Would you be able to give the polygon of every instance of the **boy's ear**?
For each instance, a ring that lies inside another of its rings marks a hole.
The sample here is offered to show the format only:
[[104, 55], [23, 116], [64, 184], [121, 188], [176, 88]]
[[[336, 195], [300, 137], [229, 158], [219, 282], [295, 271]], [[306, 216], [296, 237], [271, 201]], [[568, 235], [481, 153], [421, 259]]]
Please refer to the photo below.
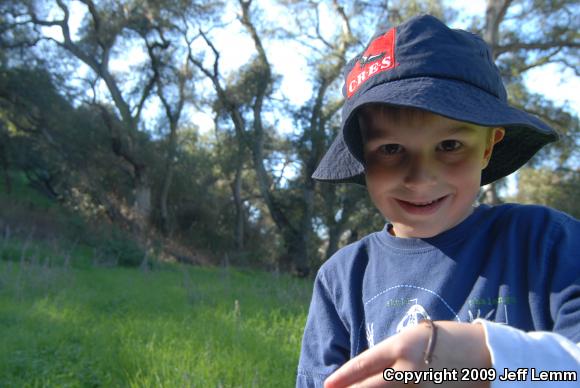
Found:
[[487, 142], [486, 148], [484, 152], [482, 163], [482, 169], [485, 169], [487, 166], [491, 157], [494, 145], [500, 142], [504, 138], [505, 132], [504, 128], [499, 127], [497, 128], [492, 128], [490, 132], [489, 138]]

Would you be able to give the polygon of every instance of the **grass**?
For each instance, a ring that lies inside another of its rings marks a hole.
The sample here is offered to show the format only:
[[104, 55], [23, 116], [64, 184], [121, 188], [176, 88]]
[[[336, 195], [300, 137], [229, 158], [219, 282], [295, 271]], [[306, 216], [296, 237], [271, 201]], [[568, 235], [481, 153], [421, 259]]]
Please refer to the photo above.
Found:
[[88, 267], [79, 268], [22, 260], [0, 262], [0, 387], [41, 387], [48, 386], [81, 387], [248, 387], [293, 386], [302, 333], [311, 291], [311, 281], [263, 272], [220, 268], [216, 269], [170, 265], [150, 271], [137, 269]]
[[[134, 254], [134, 248], [122, 237], [93, 235], [84, 220], [29, 188], [22, 174], [13, 174], [13, 192], [6, 194], [0, 178], [0, 387], [293, 387], [301, 339], [312, 288], [312, 280], [295, 278], [285, 275], [231, 268], [202, 268], [153, 261], [151, 267], [126, 268], [117, 266], [126, 255]], [[143, 255], [136, 255], [140, 264]]]

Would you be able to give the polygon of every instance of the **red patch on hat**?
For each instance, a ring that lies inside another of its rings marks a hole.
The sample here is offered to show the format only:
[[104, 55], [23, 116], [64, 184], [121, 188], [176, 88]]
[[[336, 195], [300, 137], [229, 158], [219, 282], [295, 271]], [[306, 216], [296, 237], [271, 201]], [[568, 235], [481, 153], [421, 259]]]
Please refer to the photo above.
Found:
[[389, 29], [389, 31], [372, 41], [361, 57], [354, 66], [347, 76], [346, 85], [347, 97], [349, 98], [368, 80], [372, 77], [384, 71], [391, 69], [395, 66], [394, 50], [395, 34], [396, 36], [395, 28]]

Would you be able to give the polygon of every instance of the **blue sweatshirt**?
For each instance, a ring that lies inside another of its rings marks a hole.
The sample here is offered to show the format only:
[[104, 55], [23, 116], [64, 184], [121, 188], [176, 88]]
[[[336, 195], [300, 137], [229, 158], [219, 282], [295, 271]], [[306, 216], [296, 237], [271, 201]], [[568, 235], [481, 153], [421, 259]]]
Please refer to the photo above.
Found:
[[322, 266], [316, 277], [312, 300], [305, 329], [298, 369], [297, 386], [322, 386], [323, 380], [348, 360], [374, 345], [425, 318], [469, 322], [481, 318], [527, 331], [550, 331], [558, 333], [574, 342], [580, 342], [580, 222], [566, 214], [541, 206], [507, 204], [493, 207], [482, 205], [460, 224], [432, 238], [421, 239], [393, 237], [386, 228], [340, 250]]

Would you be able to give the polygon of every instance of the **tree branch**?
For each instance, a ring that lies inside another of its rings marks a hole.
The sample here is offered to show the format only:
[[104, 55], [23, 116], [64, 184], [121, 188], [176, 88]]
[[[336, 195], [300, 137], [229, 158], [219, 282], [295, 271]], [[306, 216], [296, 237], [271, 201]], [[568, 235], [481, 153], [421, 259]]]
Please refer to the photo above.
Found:
[[204, 32], [200, 29], [200, 34], [208, 46], [210, 47], [214, 54], [215, 58], [213, 68], [213, 73], [216, 78], [218, 77], [219, 73], [219, 63], [220, 55], [216, 48], [211, 41]]
[[520, 68], [517, 68], [518, 73], [523, 73], [533, 68], [551, 63], [557, 62], [557, 60], [552, 60], [553, 57], [558, 54], [561, 50], [561, 48], [556, 48], [553, 52], [545, 56], [546, 57], [543, 56], [535, 61], [524, 66]]
[[580, 42], [560, 41], [553, 41], [551, 42], [516, 42], [508, 44], [495, 46], [495, 51], [498, 56], [499, 55], [508, 52], [512, 52], [522, 50], [547, 50], [555, 48], [561, 49], [566, 48], [580, 48]]
[[338, 99], [333, 102], [327, 104], [326, 107], [325, 111], [323, 113], [323, 120], [326, 122], [339, 111], [342, 107], [344, 103], [344, 98], [339, 98], [341, 99]]
[[339, 4], [337, 0], [333, 0], [333, 5], [336, 11], [339, 15], [342, 20], [342, 28], [343, 36], [346, 38], [342, 40], [346, 47], [341, 47], [340, 51], [345, 51], [347, 46], [352, 42], [353, 36], [350, 24], [349, 19], [346, 14], [343, 7]]
[[272, 82], [272, 74], [270, 65], [265, 51], [260, 38], [252, 21], [251, 21], [249, 8], [251, 4], [251, 0], [238, 0], [242, 10], [240, 21], [250, 34], [258, 54], [258, 65], [256, 77], [257, 87], [253, 108], [253, 127], [254, 137], [251, 145], [252, 155], [258, 181], [260, 192], [273, 219], [277, 227], [281, 230], [285, 229], [290, 230], [292, 234], [296, 234], [297, 230], [288, 218], [277, 201], [271, 190], [271, 178], [267, 172], [264, 165], [263, 146], [264, 141], [263, 136], [264, 129], [262, 121], [262, 112], [264, 99], [268, 89]]
[[183, 31], [188, 49], [188, 60], [192, 63], [210, 79], [213, 84], [219, 99], [225, 106], [233, 122], [237, 134], [241, 140], [245, 141], [246, 124], [244, 119], [240, 113], [238, 108], [238, 104], [230, 98], [221, 84], [219, 76], [219, 53], [211, 41], [204, 32], [200, 28], [199, 33], [213, 52], [215, 57], [213, 67], [213, 74], [197, 59], [193, 55], [191, 48], [191, 43], [194, 41], [188, 39], [185, 32]]
[[485, 19], [484, 38], [487, 43], [491, 46], [493, 53], [493, 57], [496, 58], [497, 56], [495, 49], [499, 41], [499, 27], [503, 20], [510, 5], [513, 0], [488, 0]]
[[331, 49], [335, 48], [322, 36], [322, 35], [320, 31], [320, 17], [318, 8], [318, 4], [314, 4], [314, 8], [316, 16], [316, 27], [315, 27], [317, 39], [321, 41], [325, 46]]
[[101, 26], [102, 26], [101, 19], [100, 15], [99, 15], [94, 3], [92, 0], [78, 0], [86, 5], [93, 20], [94, 29], [97, 42], [103, 51], [103, 62], [108, 62], [109, 53], [111, 44], [107, 44], [101, 39], [103, 32]]

